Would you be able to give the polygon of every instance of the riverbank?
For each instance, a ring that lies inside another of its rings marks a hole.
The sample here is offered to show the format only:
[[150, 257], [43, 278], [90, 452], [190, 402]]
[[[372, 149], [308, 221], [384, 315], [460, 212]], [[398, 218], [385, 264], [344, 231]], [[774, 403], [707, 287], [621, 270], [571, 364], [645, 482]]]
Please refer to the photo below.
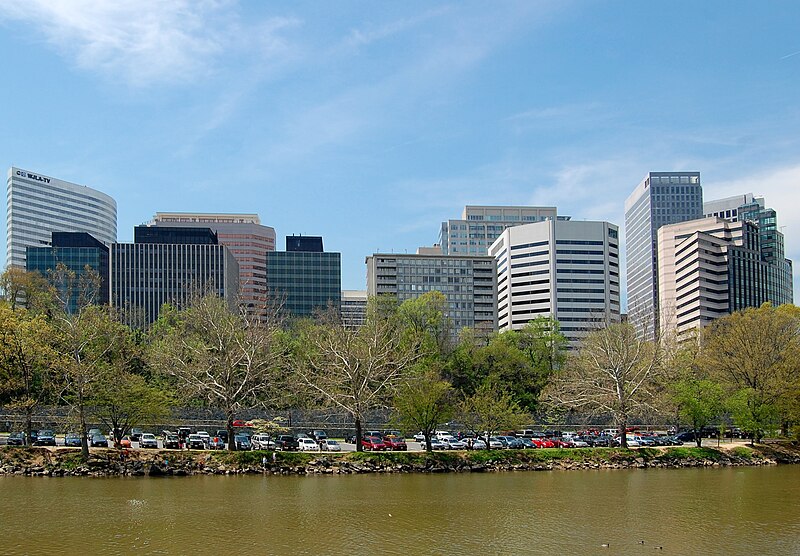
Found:
[[800, 463], [800, 447], [789, 442], [723, 449], [687, 447], [624, 449], [606, 448], [584, 449], [543, 449], [516, 451], [502, 450], [453, 452], [331, 453], [265, 452], [150, 451], [134, 450], [123, 453], [117, 450], [93, 450], [88, 461], [82, 461], [79, 449], [8, 447], [0, 448], [0, 475], [43, 476], [53, 477], [70, 476], [171, 476], [255, 474], [298, 475], [382, 473], [443, 473], [596, 469], [675, 468], [750, 466]]

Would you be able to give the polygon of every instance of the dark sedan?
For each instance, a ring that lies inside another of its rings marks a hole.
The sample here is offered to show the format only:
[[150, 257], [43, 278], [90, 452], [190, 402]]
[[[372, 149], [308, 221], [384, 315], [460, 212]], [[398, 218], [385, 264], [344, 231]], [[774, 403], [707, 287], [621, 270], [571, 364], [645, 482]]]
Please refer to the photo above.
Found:
[[80, 436], [76, 433], [72, 432], [65, 435], [65, 447], [81, 447], [81, 440]]
[[51, 430], [39, 430], [36, 441], [35, 440], [34, 445], [41, 446], [56, 446], [55, 433]]
[[90, 439], [89, 443], [91, 447], [108, 447], [108, 442], [106, 437], [102, 434], [94, 434]]
[[23, 446], [25, 443], [25, 432], [12, 432], [7, 440], [7, 445], [12, 445]]

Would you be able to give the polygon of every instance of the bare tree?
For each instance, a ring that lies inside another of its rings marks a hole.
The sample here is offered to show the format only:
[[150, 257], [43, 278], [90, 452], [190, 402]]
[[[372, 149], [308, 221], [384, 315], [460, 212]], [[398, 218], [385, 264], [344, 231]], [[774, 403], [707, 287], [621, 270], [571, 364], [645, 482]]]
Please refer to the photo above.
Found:
[[329, 311], [316, 322], [308, 322], [300, 334], [299, 359], [296, 371], [301, 384], [313, 394], [323, 404], [339, 408], [353, 418], [356, 434], [356, 447], [359, 452], [363, 449], [360, 442], [363, 422], [366, 412], [375, 408], [387, 405], [388, 399], [404, 373], [421, 356], [417, 346], [404, 340], [403, 333], [397, 323], [396, 313], [390, 310], [387, 305], [372, 299], [369, 305], [365, 325], [357, 329], [346, 328], [339, 320], [335, 311]]
[[658, 343], [646, 341], [637, 337], [637, 330], [632, 324], [624, 323], [611, 325], [591, 333], [586, 337], [575, 356], [571, 357], [563, 371], [557, 374], [547, 390], [547, 398], [550, 403], [573, 409], [582, 409], [597, 413], [611, 414], [620, 430], [622, 447], [627, 447], [626, 432], [630, 416], [636, 413], [653, 409], [652, 401], [661, 387], [662, 351]]
[[151, 342], [148, 352], [148, 360], [155, 369], [174, 379], [187, 396], [203, 398], [212, 407], [220, 409], [225, 415], [229, 450], [236, 450], [233, 424], [238, 411], [261, 404], [275, 392], [281, 354], [275, 348], [276, 338], [280, 329], [274, 317], [261, 320], [258, 315], [248, 315], [246, 311], [235, 313], [231, 311], [226, 301], [212, 294], [194, 297], [187, 309], [169, 314], [151, 329]]

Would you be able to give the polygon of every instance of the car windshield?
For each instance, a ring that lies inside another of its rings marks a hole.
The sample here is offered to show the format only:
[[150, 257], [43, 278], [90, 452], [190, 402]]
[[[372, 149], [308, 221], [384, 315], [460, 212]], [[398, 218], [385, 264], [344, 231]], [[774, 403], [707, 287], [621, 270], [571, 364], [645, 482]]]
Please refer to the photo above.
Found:
[[338, 442], [334, 440], [330, 440], [326, 442], [328, 443], [326, 444], [331, 445], [338, 445]]

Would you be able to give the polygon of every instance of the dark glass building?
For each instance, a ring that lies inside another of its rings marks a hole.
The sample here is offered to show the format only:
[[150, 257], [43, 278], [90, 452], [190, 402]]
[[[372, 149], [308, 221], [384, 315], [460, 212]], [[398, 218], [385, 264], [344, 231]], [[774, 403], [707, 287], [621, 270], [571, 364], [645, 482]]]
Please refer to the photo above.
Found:
[[[49, 280], [59, 291], [66, 304], [67, 311], [71, 313], [77, 310], [78, 305], [84, 303], [105, 304], [109, 302], [108, 272], [109, 268], [109, 247], [89, 234], [84, 232], [53, 232], [50, 247], [26, 247], [26, 270], [36, 271]], [[59, 264], [75, 276], [68, 281], [59, 278], [54, 274]], [[90, 272], [100, 278], [96, 285], [86, 282]]]
[[[268, 294], [282, 302], [285, 313], [291, 317], [307, 317], [331, 304], [338, 309], [341, 302], [341, 253], [322, 252], [322, 238], [309, 236], [286, 236], [287, 252], [267, 252], [266, 269]], [[296, 250], [289, 250], [290, 246]]]
[[214, 231], [207, 227], [147, 226], [138, 226], [134, 228], [134, 243], [166, 244], [217, 245], [218, 241], [217, 235]]
[[319, 236], [286, 236], [286, 252], [323, 252], [323, 238]]
[[146, 327], [158, 318], [161, 307], [168, 303], [181, 309], [194, 294], [213, 293], [226, 299], [232, 311], [237, 308], [239, 279], [239, 267], [231, 252], [224, 245], [217, 245], [216, 235], [208, 228], [147, 227], [135, 227], [135, 244], [112, 244], [109, 269], [111, 303], [121, 311], [127, 324], [139, 328]]

